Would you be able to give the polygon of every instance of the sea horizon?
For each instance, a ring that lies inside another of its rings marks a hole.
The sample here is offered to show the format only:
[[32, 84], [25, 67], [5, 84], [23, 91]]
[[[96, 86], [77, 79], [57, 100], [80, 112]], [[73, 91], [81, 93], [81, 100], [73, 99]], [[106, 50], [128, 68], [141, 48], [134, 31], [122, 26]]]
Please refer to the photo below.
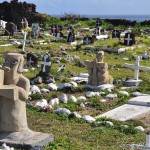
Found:
[[[148, 20], [146, 21], [150, 20], [150, 15], [136, 15], [138, 14], [134, 15], [107, 15], [109, 14], [103, 15], [90, 15], [84, 14], [86, 15], [80, 14], [82, 15], [78, 14], [79, 15], [82, 17], [90, 18], [94, 18], [107, 19], [124, 19], [132, 21], [142, 22], [146, 20]], [[50, 15], [52, 16], [59, 17], [63, 17], [63, 13], [62, 15]]]

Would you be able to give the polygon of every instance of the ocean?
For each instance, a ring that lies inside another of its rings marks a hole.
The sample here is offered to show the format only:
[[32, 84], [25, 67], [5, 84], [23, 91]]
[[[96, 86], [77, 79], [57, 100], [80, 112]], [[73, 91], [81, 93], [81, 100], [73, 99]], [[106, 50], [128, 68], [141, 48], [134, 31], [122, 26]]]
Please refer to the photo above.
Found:
[[[142, 22], [146, 20], [150, 20], [150, 15], [81, 15], [81, 16], [89, 18], [93, 18], [108, 19], [124, 19], [132, 21]], [[62, 17], [62, 15], [52, 15], [58, 17]]]

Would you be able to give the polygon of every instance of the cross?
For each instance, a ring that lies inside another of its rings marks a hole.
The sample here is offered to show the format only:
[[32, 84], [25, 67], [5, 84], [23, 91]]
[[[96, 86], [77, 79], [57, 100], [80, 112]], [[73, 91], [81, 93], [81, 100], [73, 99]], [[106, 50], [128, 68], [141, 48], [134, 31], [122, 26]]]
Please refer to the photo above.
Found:
[[54, 34], [56, 29], [54, 24], [52, 28]]
[[97, 27], [98, 25], [98, 27], [102, 24], [98, 21], [96, 24]]
[[88, 44], [89, 42], [88, 37], [86, 37], [85, 44]]
[[23, 28], [25, 23], [22, 18], [22, 23], [21, 21], [22, 26]]
[[51, 66], [51, 62], [46, 62], [46, 59], [50, 56], [46, 55], [44, 57], [44, 61], [41, 62], [42, 65], [44, 65], [43, 68], [43, 70], [41, 71], [46, 72], [46, 71], [45, 67], [47, 66]]
[[25, 47], [26, 39], [27, 32], [24, 32], [24, 37], [23, 42], [22, 51], [24, 52]]
[[139, 70], [146, 71], [150, 71], [150, 68], [148, 67], [141, 66], [139, 65], [140, 59], [140, 58], [138, 55], [136, 58], [136, 64], [135, 65], [129, 64], [125, 64], [122, 66], [135, 70], [134, 73], [134, 80], [138, 80], [139, 74]]
[[114, 33], [113, 33], [115, 36], [116, 38], [117, 33], [116, 29]]
[[29, 62], [29, 66], [30, 65], [35, 62], [33, 61], [32, 60], [31, 56], [28, 62]]
[[130, 41], [134, 40], [131, 38], [130, 39], [130, 35], [129, 33], [127, 38], [124, 39], [127, 40], [127, 45], [129, 45]]

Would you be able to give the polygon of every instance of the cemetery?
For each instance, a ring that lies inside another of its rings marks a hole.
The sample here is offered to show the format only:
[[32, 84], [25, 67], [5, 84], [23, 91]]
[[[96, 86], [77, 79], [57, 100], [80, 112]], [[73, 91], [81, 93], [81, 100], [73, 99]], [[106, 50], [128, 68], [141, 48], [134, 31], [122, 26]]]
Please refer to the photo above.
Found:
[[[140, 24], [139, 26], [133, 25], [131, 30], [129, 22], [124, 26], [114, 24], [102, 19], [93, 19], [79, 20], [74, 22], [67, 18], [66, 20], [46, 15], [47, 19], [38, 22], [35, 18], [31, 19], [25, 15], [11, 21], [4, 17], [0, 22], [0, 149], [5, 150], [21, 149], [30, 150], [52, 150], [56, 149], [73, 150], [77, 149], [82, 150], [117, 150], [134, 148], [137, 149], [150, 149], [150, 137], [149, 133], [150, 129], [150, 38], [148, 26]], [[35, 5], [27, 5], [32, 8], [35, 14]], [[17, 3], [17, 1], [13, 1], [12, 4]]]

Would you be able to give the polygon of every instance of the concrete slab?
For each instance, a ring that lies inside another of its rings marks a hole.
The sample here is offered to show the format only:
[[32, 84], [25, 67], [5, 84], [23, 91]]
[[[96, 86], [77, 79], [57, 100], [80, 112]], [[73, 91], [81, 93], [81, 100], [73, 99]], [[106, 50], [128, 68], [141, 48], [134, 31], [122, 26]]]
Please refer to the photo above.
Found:
[[146, 113], [150, 112], [150, 107], [144, 106], [133, 105], [129, 104], [124, 104], [126, 105], [123, 105], [114, 109], [103, 114], [95, 117], [95, 119], [103, 117], [111, 118], [112, 119], [122, 121], [126, 121], [134, 118], [135, 117], [142, 115]]
[[141, 106], [145, 106], [150, 107], [150, 95], [146, 95], [148, 96], [140, 96], [133, 98], [128, 101], [128, 104], [137, 105]]
[[33, 148], [38, 148], [38, 150], [43, 150], [43, 147], [47, 145], [54, 140], [54, 136], [50, 134], [42, 133], [38, 132], [34, 132], [30, 130], [26, 130], [28, 131], [16, 132], [0, 132], [0, 145], [3, 145], [1, 144], [6, 143], [6, 145], [17, 148], [25, 149], [27, 150], [32, 148], [35, 149]]

